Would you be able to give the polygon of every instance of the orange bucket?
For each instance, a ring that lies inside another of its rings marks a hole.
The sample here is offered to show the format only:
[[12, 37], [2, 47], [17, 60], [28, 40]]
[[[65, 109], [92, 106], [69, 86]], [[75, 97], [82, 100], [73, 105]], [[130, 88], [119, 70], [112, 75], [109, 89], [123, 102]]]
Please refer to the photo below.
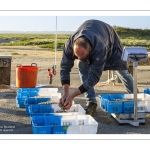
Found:
[[36, 63], [32, 63], [31, 66], [27, 66], [17, 65], [16, 68], [16, 87], [21, 88], [34, 88], [36, 86], [37, 82], [37, 78], [38, 68]]

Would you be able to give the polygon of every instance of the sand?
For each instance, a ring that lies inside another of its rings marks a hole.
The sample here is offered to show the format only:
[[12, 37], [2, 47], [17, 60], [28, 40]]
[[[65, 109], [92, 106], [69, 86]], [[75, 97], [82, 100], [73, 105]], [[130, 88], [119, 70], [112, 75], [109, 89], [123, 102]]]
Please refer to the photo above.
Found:
[[[46, 49], [46, 50], [33, 46], [20, 46], [14, 47], [9, 46], [3, 47], [5, 46], [1, 47], [0, 48], [0, 54], [9, 54], [12, 56], [11, 71], [11, 85], [16, 85], [16, 66], [19, 65], [24, 65], [22, 66], [29, 65], [29, 67], [32, 63], [36, 63], [38, 67], [37, 85], [47, 85], [51, 86], [51, 87], [55, 86], [56, 87], [61, 87], [59, 71], [60, 71], [60, 63], [62, 55], [62, 51], [52, 52]], [[137, 82], [140, 84], [144, 84], [144, 87], [150, 86], [150, 69], [148, 68], [141, 69], [141, 66], [138, 71], [137, 78]], [[74, 67], [72, 68], [71, 77], [71, 86], [72, 88], [76, 88], [80, 86], [80, 82], [77, 65], [75, 60]], [[104, 71], [101, 77], [100, 81], [95, 87], [96, 90], [101, 90], [105, 89], [105, 85], [101, 85], [102, 82], [106, 82], [108, 78], [108, 71]], [[53, 78], [53, 82], [49, 85], [49, 80], [48, 69], [52, 67], [52, 65], [56, 65], [56, 74]], [[126, 92], [126, 91], [123, 86], [123, 88], [116, 89], [118, 85], [119, 86], [123, 84], [116, 82], [115, 87], [113, 83], [110, 83], [106, 90], [112, 90]], [[141, 87], [140, 91], [141, 89], [142, 91], [141, 85], [138, 86]]]

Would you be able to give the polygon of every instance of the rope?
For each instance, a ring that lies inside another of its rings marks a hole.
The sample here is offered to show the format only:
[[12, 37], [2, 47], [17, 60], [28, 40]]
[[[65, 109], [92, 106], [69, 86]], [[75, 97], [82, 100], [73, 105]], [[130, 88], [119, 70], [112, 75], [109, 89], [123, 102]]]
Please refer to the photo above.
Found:
[[112, 77], [105, 82], [99, 82], [100, 85], [106, 85], [110, 83], [112, 81], [114, 84], [117, 78], [117, 75], [114, 75], [113, 71], [111, 71], [111, 73]]

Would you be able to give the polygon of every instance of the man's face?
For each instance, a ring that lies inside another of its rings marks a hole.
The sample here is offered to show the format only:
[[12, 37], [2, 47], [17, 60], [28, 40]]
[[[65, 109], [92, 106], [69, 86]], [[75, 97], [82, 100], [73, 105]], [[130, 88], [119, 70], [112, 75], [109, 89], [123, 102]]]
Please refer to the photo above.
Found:
[[77, 59], [80, 60], [85, 59], [88, 55], [91, 49], [90, 46], [87, 51], [85, 48], [75, 45], [74, 46], [74, 55], [79, 58]]

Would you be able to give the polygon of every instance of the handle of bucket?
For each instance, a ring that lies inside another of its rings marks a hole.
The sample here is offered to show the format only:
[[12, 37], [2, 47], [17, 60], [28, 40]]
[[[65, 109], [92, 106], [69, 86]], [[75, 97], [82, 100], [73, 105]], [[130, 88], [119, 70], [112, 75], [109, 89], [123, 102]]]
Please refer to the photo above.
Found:
[[18, 67], [22, 67], [22, 65], [20, 64], [15, 65]]
[[31, 63], [31, 66], [36, 65], [37, 67], [37, 64], [35, 63]]

